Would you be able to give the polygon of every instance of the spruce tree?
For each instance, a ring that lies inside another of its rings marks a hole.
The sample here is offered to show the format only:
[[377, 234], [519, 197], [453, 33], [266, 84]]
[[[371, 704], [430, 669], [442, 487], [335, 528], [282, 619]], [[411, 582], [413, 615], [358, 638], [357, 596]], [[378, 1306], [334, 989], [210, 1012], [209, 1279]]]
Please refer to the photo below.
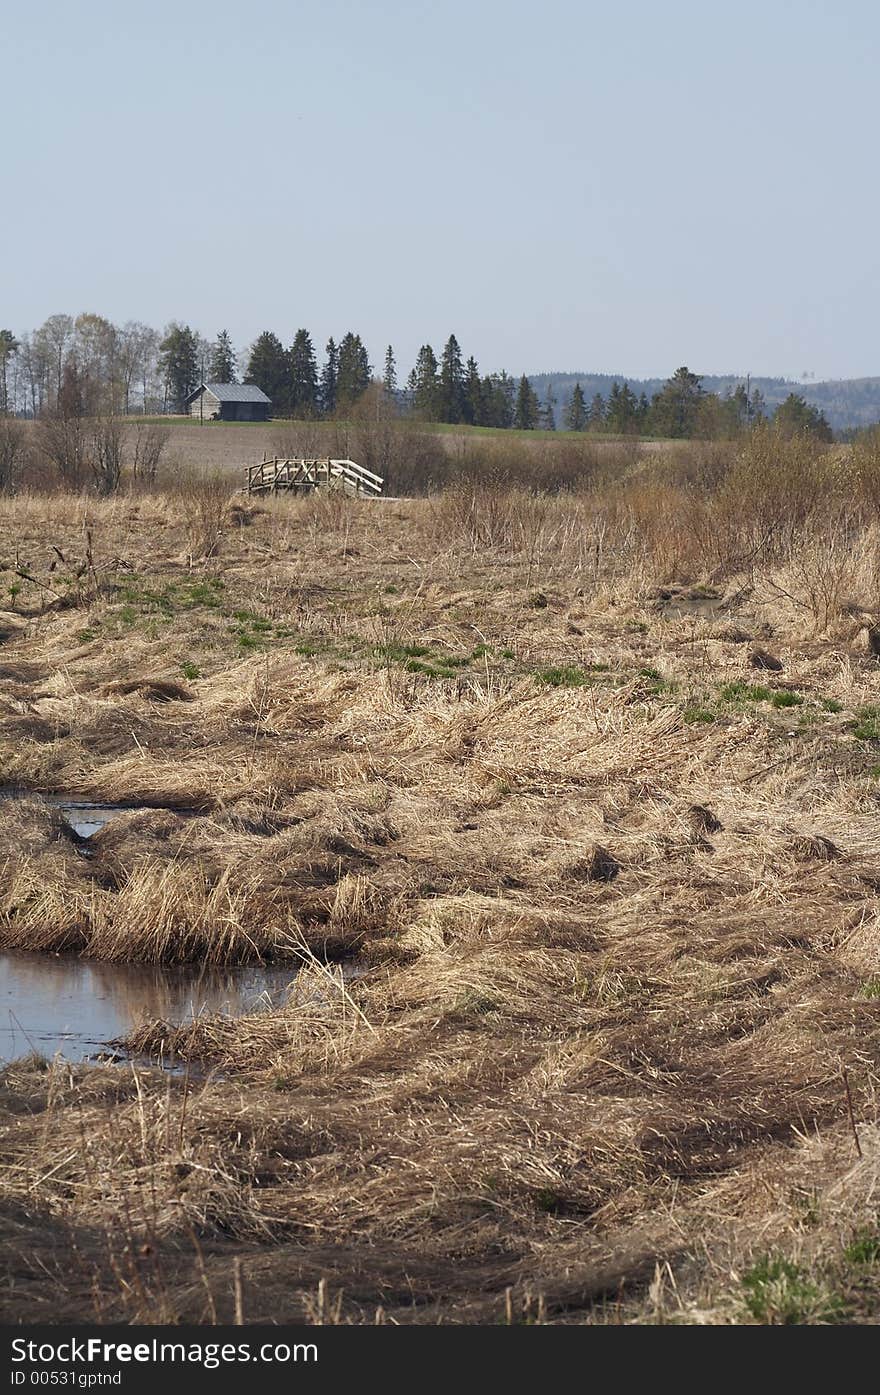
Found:
[[371, 369], [366, 350], [359, 336], [349, 331], [340, 342], [336, 388], [336, 398], [337, 406], [342, 409], [350, 408], [366, 390], [369, 386], [371, 378]]
[[332, 336], [326, 346], [326, 359], [321, 374], [320, 389], [319, 393], [321, 413], [327, 418], [335, 412], [337, 400], [338, 349]]
[[701, 399], [703, 395], [702, 380], [684, 366], [679, 368], [654, 397], [652, 405], [652, 429], [659, 435], [672, 438], [686, 438], [693, 435], [696, 427]]
[[484, 425], [484, 405], [482, 384], [477, 363], [474, 357], [469, 357], [465, 369], [464, 394], [464, 420], [467, 424], [476, 425]]
[[449, 423], [458, 424], [464, 419], [464, 384], [465, 378], [461, 350], [455, 335], [451, 334], [444, 348], [440, 367], [438, 397], [438, 406], [439, 420]]
[[548, 383], [544, 402], [540, 409], [540, 425], [544, 430], [556, 431], [556, 410], [557, 400], [552, 389], [552, 384]]
[[587, 409], [584, 394], [579, 382], [577, 382], [565, 410], [564, 423], [568, 430], [578, 432], [585, 431], [587, 424]]
[[516, 430], [532, 430], [537, 427], [539, 420], [540, 407], [537, 396], [527, 376], [522, 374], [518, 387], [513, 425]]
[[415, 385], [413, 406], [416, 413], [423, 421], [435, 421], [439, 419], [440, 389], [438, 378], [438, 366], [436, 357], [430, 344], [426, 344], [420, 348], [415, 367]]
[[508, 428], [513, 427], [515, 411], [516, 383], [503, 371], [498, 374], [487, 375], [482, 381], [483, 418], [482, 424], [495, 427]]
[[394, 354], [393, 347], [389, 344], [386, 350], [384, 366], [383, 381], [383, 386], [385, 391], [389, 396], [394, 397], [397, 392], [397, 375], [396, 362]]
[[743, 428], [749, 425], [751, 403], [745, 386], [739, 382], [730, 398], [731, 407], [730, 409], [738, 427]]
[[287, 415], [290, 405], [290, 360], [277, 336], [270, 331], [265, 331], [257, 339], [252, 348], [248, 364], [245, 382], [255, 384], [269, 397], [276, 415]]
[[314, 348], [309, 332], [305, 329], [299, 329], [296, 333], [290, 352], [290, 411], [293, 418], [310, 419], [318, 414], [318, 375]]
[[211, 350], [209, 365], [209, 374], [211, 382], [222, 384], [233, 384], [236, 379], [236, 358], [229, 333], [225, 330], [221, 330]]
[[627, 383], [624, 383], [622, 387], [615, 381], [612, 386], [607, 405], [605, 419], [606, 430], [619, 434], [628, 434], [637, 428], [637, 399]]
[[615, 433], [620, 432], [620, 388], [616, 379], [612, 384], [608, 397], [605, 412], [605, 427], [607, 431]]
[[169, 397], [178, 412], [183, 412], [187, 396], [198, 386], [200, 361], [198, 334], [188, 326], [173, 322], [166, 328], [164, 339], [160, 342], [158, 365]]
[[800, 435], [808, 435], [829, 443], [833, 440], [833, 434], [828, 422], [821, 410], [809, 403], [799, 394], [791, 393], [776, 409], [772, 421], [780, 435], [788, 438]]
[[590, 430], [599, 431], [603, 430], [605, 422], [606, 408], [605, 400], [601, 393], [597, 392], [592, 399], [590, 404], [588, 426]]

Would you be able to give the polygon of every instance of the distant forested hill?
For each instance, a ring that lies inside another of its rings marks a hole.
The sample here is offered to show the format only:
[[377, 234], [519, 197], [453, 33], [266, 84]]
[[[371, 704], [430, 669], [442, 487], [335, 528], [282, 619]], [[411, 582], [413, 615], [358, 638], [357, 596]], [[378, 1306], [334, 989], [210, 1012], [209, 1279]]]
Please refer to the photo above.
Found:
[[[798, 393], [808, 402], [821, 409], [835, 432], [880, 423], [880, 377], [822, 382], [798, 381], [776, 378], [752, 377], [751, 388], [761, 390], [769, 413], [792, 393]], [[642, 380], [618, 374], [574, 373], [541, 373], [528, 376], [541, 401], [545, 401], [548, 385], [556, 398], [556, 425], [562, 425], [564, 411], [576, 382], [580, 383], [587, 402], [597, 393], [607, 398], [613, 382], [627, 383], [637, 397], [643, 392], [650, 398], [661, 388], [665, 380], [656, 378]], [[722, 396], [733, 391], [739, 383], [745, 384], [745, 378], [735, 375], [707, 375], [702, 379], [705, 390]]]

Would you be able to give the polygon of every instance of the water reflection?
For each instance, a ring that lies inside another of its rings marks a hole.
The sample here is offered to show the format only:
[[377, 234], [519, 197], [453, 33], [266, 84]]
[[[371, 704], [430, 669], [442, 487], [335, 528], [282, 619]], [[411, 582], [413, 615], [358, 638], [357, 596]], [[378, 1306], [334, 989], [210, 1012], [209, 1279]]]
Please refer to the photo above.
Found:
[[178, 1025], [207, 1012], [237, 1016], [284, 1002], [295, 971], [291, 965], [276, 967], [245, 967], [227, 970], [206, 970], [103, 963], [67, 956], [9, 953], [0, 955], [0, 1060], [11, 1060], [32, 1050], [49, 1057], [58, 1052], [73, 1062], [95, 1055], [108, 1040], [126, 1034], [144, 1022], [159, 1019]]
[[[49, 795], [45, 797], [47, 803], [58, 809], [62, 816], [81, 837], [88, 838], [101, 829], [113, 818], [121, 813], [138, 812], [146, 810], [153, 812], [164, 812], [153, 806], [144, 805], [102, 804], [86, 801], [73, 800], [57, 795]], [[189, 809], [174, 809], [174, 813], [181, 817], [191, 817], [194, 811]]]

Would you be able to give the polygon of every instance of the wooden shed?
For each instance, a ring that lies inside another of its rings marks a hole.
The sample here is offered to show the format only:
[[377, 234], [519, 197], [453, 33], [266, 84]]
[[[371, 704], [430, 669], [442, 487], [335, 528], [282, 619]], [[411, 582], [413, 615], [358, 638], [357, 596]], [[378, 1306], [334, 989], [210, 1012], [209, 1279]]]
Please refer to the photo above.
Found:
[[188, 396], [185, 404], [189, 415], [200, 420], [265, 421], [271, 416], [271, 401], [260, 388], [252, 384], [233, 384], [203, 383]]

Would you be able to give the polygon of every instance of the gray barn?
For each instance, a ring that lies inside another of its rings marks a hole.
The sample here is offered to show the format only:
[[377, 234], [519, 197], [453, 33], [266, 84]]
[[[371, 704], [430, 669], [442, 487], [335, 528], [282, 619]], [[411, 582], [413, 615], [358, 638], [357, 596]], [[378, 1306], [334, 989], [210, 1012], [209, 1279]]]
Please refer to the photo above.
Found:
[[203, 383], [188, 396], [185, 405], [190, 416], [201, 420], [266, 421], [271, 415], [271, 401], [261, 389], [251, 384], [233, 384]]

